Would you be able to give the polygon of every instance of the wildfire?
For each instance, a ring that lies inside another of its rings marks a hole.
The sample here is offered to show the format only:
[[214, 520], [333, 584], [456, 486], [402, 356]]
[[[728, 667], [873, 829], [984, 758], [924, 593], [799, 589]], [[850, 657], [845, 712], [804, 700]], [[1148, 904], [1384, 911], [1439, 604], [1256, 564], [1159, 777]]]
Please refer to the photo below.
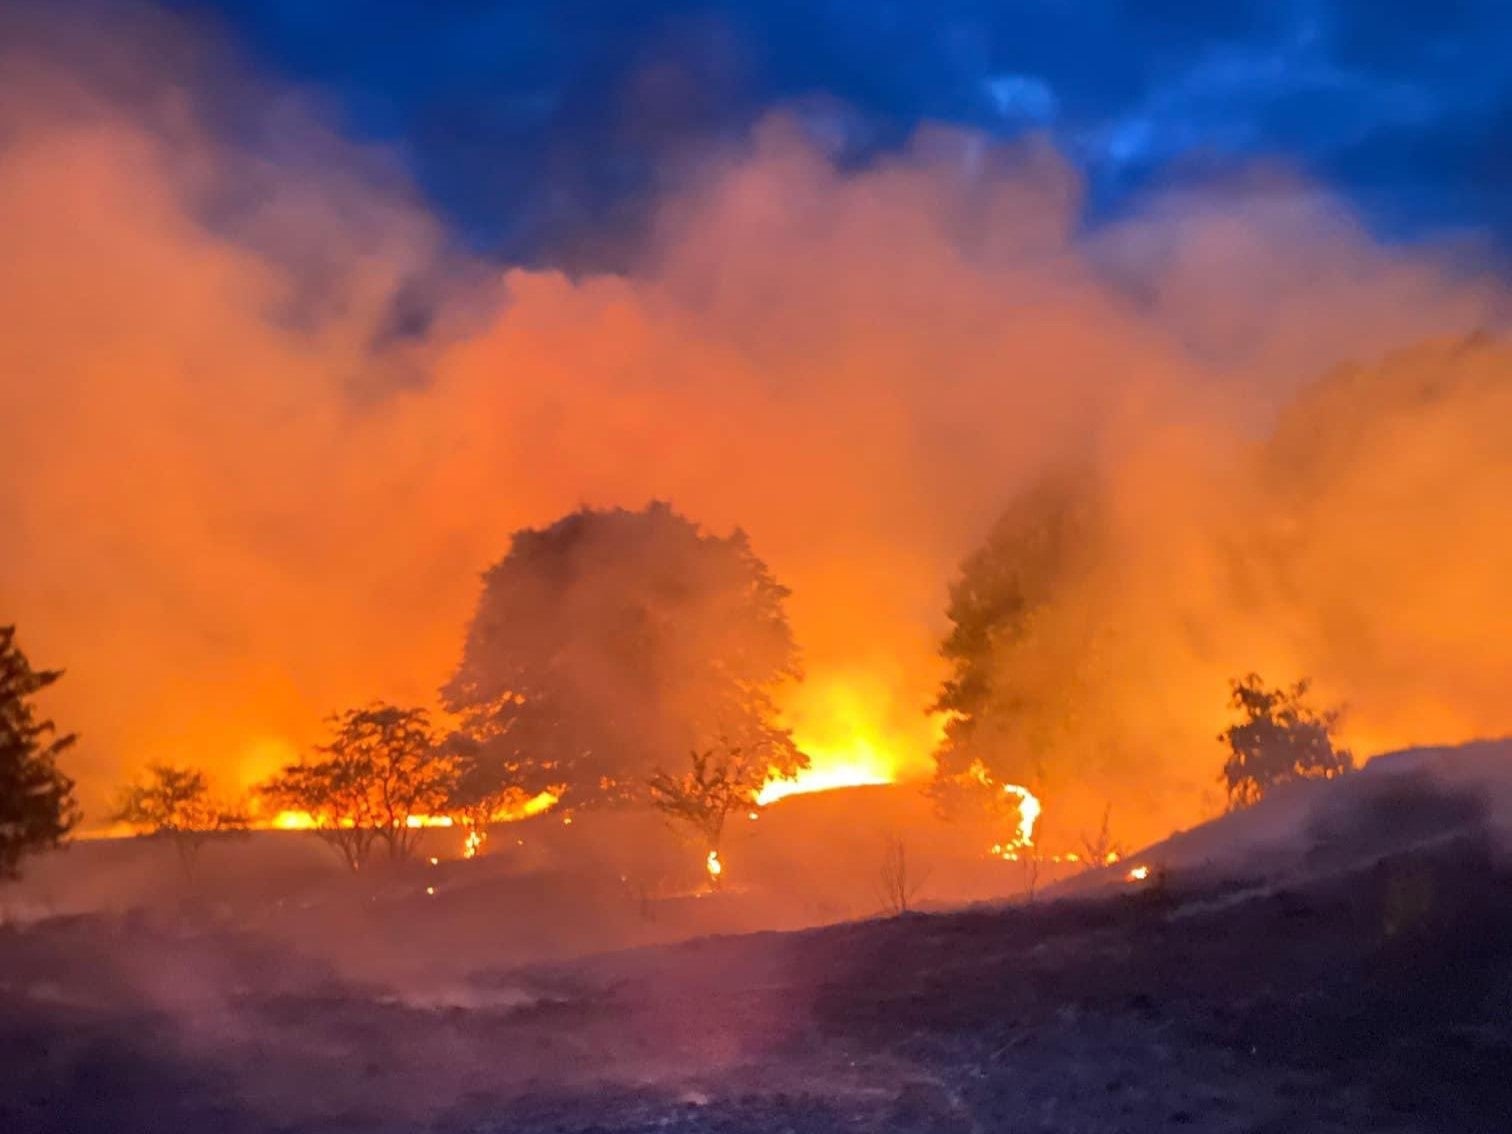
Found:
[[[513, 800], [498, 807], [489, 817], [486, 823], [469, 822], [463, 845], [463, 859], [477, 858], [488, 839], [488, 824], [515, 822], [549, 811], [558, 801], [560, 796], [554, 791], [545, 790], [533, 796]], [[565, 823], [570, 821], [570, 816], [563, 819]]]
[[1042, 811], [1042, 803], [1027, 787], [1015, 784], [1004, 784], [1002, 789], [1005, 794], [1013, 796], [1018, 800], [1019, 818], [1014, 840], [1020, 846], [1033, 846], [1035, 826]]
[[706, 858], [705, 867], [711, 884], [717, 884], [719, 878], [723, 871], [723, 866], [717, 850], [710, 850]]
[[793, 779], [768, 781], [755, 798], [760, 807], [790, 796], [850, 787], [891, 784], [913, 768], [899, 754], [917, 751], [920, 770], [924, 770], [924, 755], [939, 737], [907, 736], [887, 724], [878, 708], [891, 703], [892, 692], [861, 675], [849, 674], [824, 681], [811, 680], [797, 692], [798, 702], [789, 707], [795, 742], [810, 757], [810, 766]]
[[[463, 858], [475, 858], [487, 840], [486, 826], [471, 824], [447, 814], [420, 814], [407, 816], [405, 826], [411, 829], [433, 828], [446, 829], [462, 826], [467, 830], [463, 845]], [[514, 822], [540, 814], [552, 808], [558, 802], [558, 795], [550, 791], [543, 791], [534, 796], [510, 802], [498, 808], [489, 818], [488, 823], [503, 823]], [[283, 810], [264, 820], [254, 820], [250, 825], [255, 829], [269, 829], [291, 831], [305, 831], [313, 829], [317, 825], [310, 813], [294, 810]]]
[[[1043, 809], [1041, 801], [1030, 789], [1023, 785], [1011, 783], [997, 784], [987, 767], [978, 759], [967, 770], [966, 775], [990, 791], [1012, 800], [1017, 816], [1013, 833], [1007, 841], [993, 845], [990, 851], [992, 855], [1014, 861], [1018, 859], [1020, 851], [1034, 846], [1036, 825]], [[1056, 855], [1054, 861], [1078, 861], [1079, 855]]]
[[763, 787], [756, 797], [757, 805], [765, 806], [788, 796], [856, 786], [878, 785], [894, 782], [884, 758], [864, 738], [854, 741], [852, 756], [836, 758], [833, 753], [810, 753], [814, 763], [794, 780], [771, 780]]
[[[279, 812], [266, 824], [253, 823], [253, 827], [264, 827], [281, 830], [308, 830], [317, 826], [314, 819], [308, 812], [289, 810]], [[405, 826], [411, 829], [432, 828], [450, 828], [456, 823], [452, 816], [445, 815], [431, 815], [423, 814], [407, 816]]]
[[[254, 823], [253, 827], [263, 827], [282, 830], [309, 830], [317, 825], [310, 813], [294, 810], [279, 811], [268, 823]], [[437, 815], [421, 814], [406, 817], [405, 826], [411, 829], [434, 828], [449, 828], [455, 825], [454, 817], [447, 815]], [[345, 823], [346, 827], [352, 823]]]
[[548, 789], [521, 801], [508, 803], [495, 810], [490, 818], [490, 822], [497, 823], [513, 822], [543, 813], [551, 809], [559, 800], [558, 794]]
[[1134, 882], [1146, 880], [1150, 874], [1150, 868], [1146, 865], [1139, 865], [1129, 870], [1126, 876], [1127, 881]]

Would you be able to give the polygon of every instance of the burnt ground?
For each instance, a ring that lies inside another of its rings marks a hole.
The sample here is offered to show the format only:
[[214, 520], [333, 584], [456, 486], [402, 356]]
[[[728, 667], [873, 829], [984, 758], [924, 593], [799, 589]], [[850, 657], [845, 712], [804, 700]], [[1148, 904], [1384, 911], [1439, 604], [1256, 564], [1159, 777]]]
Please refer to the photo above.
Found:
[[0, 1129], [10, 1134], [175, 1131], [248, 1132], [843, 1131], [1505, 1131], [1512, 1120], [1512, 879], [1481, 839], [1468, 836], [1279, 884], [1162, 876], [1097, 897], [852, 923], [812, 931], [714, 938], [548, 966], [480, 971], [441, 987], [365, 985], [248, 932], [195, 919], [77, 917], [0, 930]]

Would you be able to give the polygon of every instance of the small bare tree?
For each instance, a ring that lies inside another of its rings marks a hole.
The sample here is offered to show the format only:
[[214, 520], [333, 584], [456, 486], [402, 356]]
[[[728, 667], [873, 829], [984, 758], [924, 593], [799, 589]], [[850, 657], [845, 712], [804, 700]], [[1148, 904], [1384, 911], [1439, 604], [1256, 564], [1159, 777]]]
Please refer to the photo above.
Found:
[[1105, 806], [1098, 832], [1093, 837], [1083, 832], [1080, 839], [1088, 869], [1106, 865], [1121, 858], [1125, 852], [1123, 846], [1113, 839], [1110, 826], [1111, 804]]
[[184, 875], [192, 879], [200, 850], [208, 842], [218, 837], [245, 832], [248, 822], [243, 808], [213, 798], [205, 772], [163, 764], [153, 764], [147, 770], [146, 775], [123, 790], [114, 820], [131, 826], [142, 836], [165, 839], [173, 844]]
[[754, 808], [757, 794], [767, 777], [767, 767], [746, 757], [741, 748], [722, 745], [703, 752], [691, 751], [689, 770], [677, 777], [660, 769], [647, 783], [653, 805], [671, 822], [689, 828], [700, 841], [705, 854], [706, 870], [711, 887], [719, 887], [723, 870], [719, 855], [725, 823], [730, 814]]
[[896, 916], [909, 912], [928, 878], [928, 870], [915, 867], [909, 861], [906, 845], [901, 837], [895, 836], [888, 839], [885, 845], [882, 865], [879, 874], [880, 892], [884, 909], [889, 915]]
[[1038, 885], [1045, 856], [1038, 842], [1026, 845], [1019, 853], [1024, 876], [1026, 900], [1032, 904], [1036, 899]]

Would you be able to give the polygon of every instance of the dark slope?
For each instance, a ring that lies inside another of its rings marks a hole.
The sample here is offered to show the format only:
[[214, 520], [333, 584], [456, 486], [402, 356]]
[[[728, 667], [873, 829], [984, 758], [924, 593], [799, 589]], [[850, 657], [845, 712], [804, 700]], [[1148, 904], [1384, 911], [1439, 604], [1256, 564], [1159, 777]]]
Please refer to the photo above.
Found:
[[452, 990], [360, 988], [230, 931], [89, 918], [60, 920], [0, 933], [5, 999], [0, 1018], [0, 1128], [9, 1131], [396, 1131], [1153, 1130], [1505, 1130], [1512, 1100], [1512, 874], [1497, 866], [1485, 831], [1472, 822], [1384, 856], [1370, 847], [1370, 811], [1362, 828], [1336, 833], [1317, 870], [1283, 885], [1184, 880], [1178, 873], [1094, 899], [850, 924], [800, 933], [710, 939], [556, 966], [482, 974]]

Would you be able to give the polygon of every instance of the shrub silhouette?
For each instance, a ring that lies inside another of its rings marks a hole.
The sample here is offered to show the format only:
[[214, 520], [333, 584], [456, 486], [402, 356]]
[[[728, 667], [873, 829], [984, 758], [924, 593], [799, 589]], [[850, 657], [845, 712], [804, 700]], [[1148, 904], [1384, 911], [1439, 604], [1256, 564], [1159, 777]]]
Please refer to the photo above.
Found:
[[1317, 711], [1305, 703], [1310, 684], [1305, 678], [1290, 688], [1267, 689], [1257, 673], [1231, 682], [1231, 703], [1245, 718], [1222, 733], [1218, 739], [1231, 750], [1220, 777], [1226, 786], [1230, 810], [1250, 806], [1279, 784], [1300, 779], [1332, 778], [1354, 770], [1353, 756], [1348, 750], [1334, 748], [1332, 734], [1342, 713], [1339, 709]]

